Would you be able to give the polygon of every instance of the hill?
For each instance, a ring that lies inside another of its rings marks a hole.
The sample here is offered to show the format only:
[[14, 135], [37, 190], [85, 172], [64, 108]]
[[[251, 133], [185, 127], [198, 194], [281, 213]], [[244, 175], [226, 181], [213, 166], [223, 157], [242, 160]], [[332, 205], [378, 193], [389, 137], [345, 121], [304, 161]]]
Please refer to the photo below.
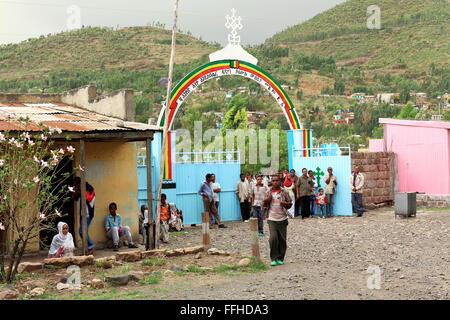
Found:
[[[70, 70], [118, 69], [122, 68], [135, 71], [143, 71], [166, 68], [170, 54], [171, 31], [152, 27], [130, 27], [114, 30], [110, 28], [92, 27], [88, 27], [77, 30], [29, 39], [20, 43], [0, 46], [0, 79], [5, 80], [15, 79], [34, 78], [57, 71]], [[187, 35], [179, 33], [177, 37], [177, 51], [175, 63], [185, 63], [218, 49], [216, 46]]]
[[[448, 65], [450, 49], [450, 44], [448, 36], [450, 32], [450, 3], [446, 0], [349, 0], [344, 3], [319, 14], [305, 22], [291, 27], [275, 35], [266, 41], [266, 45], [288, 46], [290, 51], [290, 58], [297, 53], [310, 54], [317, 54], [323, 56], [333, 56], [338, 66], [362, 67], [363, 69], [390, 72], [398, 72], [409, 71], [420, 72], [427, 71], [431, 63], [438, 65]], [[367, 9], [371, 5], [377, 5], [381, 10], [381, 30], [371, 30], [367, 28], [366, 23], [368, 18]]]

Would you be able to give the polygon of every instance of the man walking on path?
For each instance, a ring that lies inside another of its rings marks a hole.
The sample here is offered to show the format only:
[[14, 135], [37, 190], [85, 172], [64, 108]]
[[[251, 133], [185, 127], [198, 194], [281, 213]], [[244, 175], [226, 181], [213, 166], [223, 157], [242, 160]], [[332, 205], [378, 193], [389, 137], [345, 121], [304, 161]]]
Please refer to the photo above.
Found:
[[333, 174], [333, 170], [330, 166], [327, 171], [329, 172], [324, 176], [324, 180], [326, 185], [325, 189], [325, 193], [327, 201], [326, 208], [326, 215], [328, 216], [332, 216], [333, 214], [333, 209], [337, 184], [337, 179], [335, 175]]
[[291, 198], [288, 192], [282, 190], [280, 180], [278, 176], [274, 176], [272, 180], [272, 188], [266, 194], [264, 201], [264, 206], [267, 210], [266, 217], [268, 220], [270, 235], [269, 240], [270, 250], [271, 266], [281, 265], [284, 264], [284, 260], [287, 248], [287, 237], [288, 215], [287, 209], [292, 206]]
[[264, 220], [263, 211], [263, 202], [267, 193], [269, 188], [263, 185], [263, 180], [261, 175], [256, 178], [256, 184], [257, 185], [253, 186], [251, 195], [252, 199], [252, 216], [258, 218], [258, 232], [260, 236], [264, 236], [263, 225], [263, 218]]
[[353, 213], [356, 213], [358, 217], [361, 217], [365, 211], [362, 200], [363, 196], [363, 191], [362, 189], [364, 185], [364, 178], [363, 174], [359, 172], [359, 167], [355, 166], [352, 174], [350, 178], [350, 183], [352, 199], [352, 209]]
[[236, 194], [240, 203], [240, 205], [241, 215], [244, 222], [248, 222], [248, 221], [250, 217], [250, 195], [251, 191], [250, 184], [246, 179], [245, 174], [241, 174], [240, 177], [240, 181], [237, 183], [236, 188]]
[[310, 217], [311, 213], [310, 208], [310, 201], [311, 193], [314, 188], [314, 184], [312, 180], [308, 177], [306, 168], [302, 168], [302, 176], [299, 177], [297, 181], [298, 198], [300, 199], [301, 211], [301, 213], [302, 219]]
[[207, 179], [200, 185], [200, 190], [199, 188], [198, 194], [202, 196], [204, 207], [205, 212], [208, 212], [210, 216], [212, 215], [214, 216], [216, 221], [219, 225], [219, 228], [225, 228], [227, 227], [223, 224], [222, 224], [218, 215], [217, 209], [214, 202], [213, 190], [211, 188], [211, 174], [207, 174], [205, 178]]

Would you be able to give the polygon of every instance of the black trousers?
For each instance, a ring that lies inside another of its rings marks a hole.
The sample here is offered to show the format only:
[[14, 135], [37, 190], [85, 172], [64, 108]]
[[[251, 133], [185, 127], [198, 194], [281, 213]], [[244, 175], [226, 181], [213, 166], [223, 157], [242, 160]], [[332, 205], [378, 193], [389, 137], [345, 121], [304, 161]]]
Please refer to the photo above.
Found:
[[294, 212], [294, 216], [296, 217], [300, 215], [300, 211], [301, 203], [300, 197], [299, 199], [296, 199], [295, 203]]
[[301, 214], [302, 218], [309, 217], [310, 217], [311, 213], [310, 201], [310, 197], [311, 196], [308, 195], [300, 197], [301, 210]]
[[363, 215], [364, 211], [365, 211], [362, 198], [363, 198], [363, 195], [360, 193], [352, 193], [352, 209], [353, 213], [355, 213], [359, 216]]
[[268, 224], [270, 233], [269, 241], [270, 249], [270, 255], [271, 261], [279, 260], [284, 261], [285, 256], [287, 248], [287, 233], [288, 219], [281, 221], [274, 221], [268, 220]]
[[251, 206], [249, 201], [247, 200], [243, 201], [245, 202], [240, 202], [240, 206], [241, 214], [243, 221], [251, 219], [250, 218], [250, 214]]

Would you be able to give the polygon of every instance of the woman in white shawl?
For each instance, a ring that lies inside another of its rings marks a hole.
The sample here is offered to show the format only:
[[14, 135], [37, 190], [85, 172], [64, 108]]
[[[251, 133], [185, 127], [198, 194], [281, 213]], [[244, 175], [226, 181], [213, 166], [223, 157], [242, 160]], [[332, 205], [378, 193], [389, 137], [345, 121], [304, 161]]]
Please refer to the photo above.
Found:
[[58, 222], [58, 234], [54, 236], [51, 244], [48, 256], [50, 258], [55, 258], [68, 257], [73, 256], [74, 246], [73, 238], [69, 230], [68, 224], [62, 222]]

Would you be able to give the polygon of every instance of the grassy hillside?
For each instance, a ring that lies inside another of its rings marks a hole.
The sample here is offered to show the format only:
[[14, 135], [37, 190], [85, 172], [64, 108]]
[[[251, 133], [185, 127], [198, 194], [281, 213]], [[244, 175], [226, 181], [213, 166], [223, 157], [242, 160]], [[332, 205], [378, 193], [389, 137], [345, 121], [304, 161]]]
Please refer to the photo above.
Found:
[[[450, 59], [450, 44], [448, 36], [450, 32], [450, 3], [446, 0], [348, 0], [348, 1], [324, 12], [301, 24], [289, 28], [275, 35], [266, 41], [266, 44], [274, 44], [280, 46], [288, 46], [292, 57], [297, 51], [306, 54], [319, 54], [323, 56], [333, 56], [339, 66], [360, 66], [366, 69], [396, 72], [404, 70], [426, 71], [431, 63], [439, 65], [447, 64]], [[369, 5], [378, 5], [381, 10], [381, 30], [369, 30], [366, 25], [368, 16], [366, 12]]]
[[[108, 28], [88, 27], [73, 31], [30, 39], [17, 44], [11, 44], [0, 46], [0, 80], [31, 78], [40, 76], [56, 71], [69, 70], [98, 69], [102, 68], [109, 69], [125, 68], [129, 70], [143, 71], [166, 68], [170, 54], [170, 47], [171, 31], [150, 27], [131, 27], [115, 30]], [[175, 63], [181, 63], [188, 62], [211, 52], [218, 47], [183, 34], [177, 34], [177, 53]]]

